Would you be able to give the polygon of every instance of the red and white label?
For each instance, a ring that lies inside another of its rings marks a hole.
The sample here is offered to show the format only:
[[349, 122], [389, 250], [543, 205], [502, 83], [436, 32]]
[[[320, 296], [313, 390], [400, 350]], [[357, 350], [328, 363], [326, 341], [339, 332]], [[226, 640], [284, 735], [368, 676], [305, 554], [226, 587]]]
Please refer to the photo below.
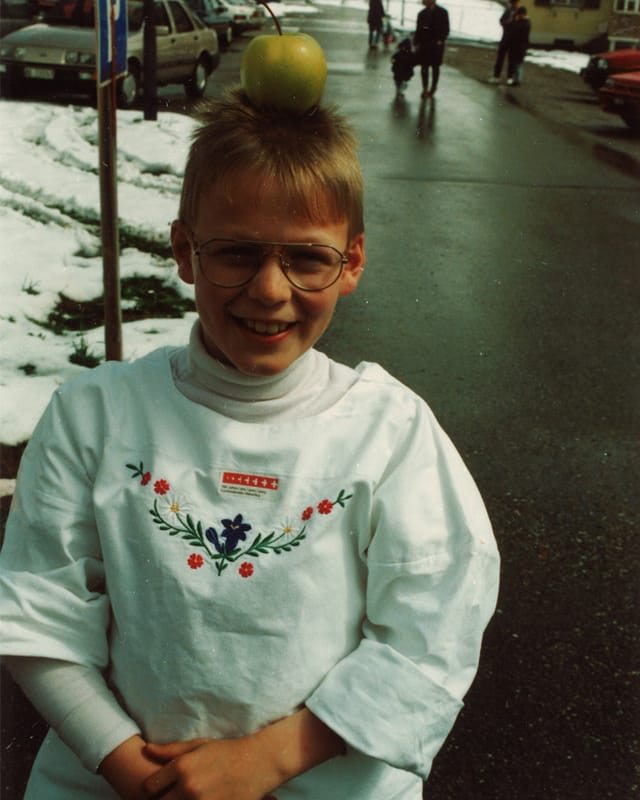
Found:
[[223, 471], [220, 484], [220, 491], [229, 493], [256, 496], [262, 495], [279, 489], [279, 479], [274, 477], [254, 474], [227, 471]]

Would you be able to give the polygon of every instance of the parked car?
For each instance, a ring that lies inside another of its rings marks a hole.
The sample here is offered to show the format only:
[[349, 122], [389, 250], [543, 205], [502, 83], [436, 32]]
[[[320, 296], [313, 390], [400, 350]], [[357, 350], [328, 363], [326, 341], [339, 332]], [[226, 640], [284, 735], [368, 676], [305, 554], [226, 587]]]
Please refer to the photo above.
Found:
[[238, 35], [246, 31], [255, 30], [260, 30], [263, 26], [266, 20], [266, 12], [262, 5], [258, 5], [251, 0], [247, 2], [235, 2], [235, 0], [225, 0], [226, 4], [229, 8], [233, 16], [233, 25], [234, 35]]
[[587, 66], [580, 71], [583, 79], [597, 92], [611, 75], [640, 69], [640, 50], [629, 48], [620, 50], [604, 52], [593, 55], [589, 60]]
[[[92, 95], [96, 84], [96, 41], [93, 0], [63, 0], [42, 11], [42, 22], [15, 31], [0, 40], [0, 73], [4, 93], [15, 95], [24, 94], [34, 84], [52, 89]], [[199, 97], [204, 93], [208, 77], [219, 63], [220, 55], [216, 32], [208, 27], [180, 0], [154, 0], [154, 21], [156, 28], [157, 60], [156, 76], [158, 85], [182, 83], [188, 96]], [[132, 107], [139, 96], [143, 83], [143, 1], [128, 0], [127, 73], [117, 83], [118, 102], [124, 108]]]
[[610, 76], [599, 92], [600, 105], [605, 111], [619, 115], [634, 132], [640, 133], [640, 71], [628, 72]]
[[231, 44], [234, 34], [234, 22], [233, 13], [227, 4], [219, 0], [186, 0], [189, 6], [209, 28], [213, 28], [216, 32], [221, 49], [225, 49]]

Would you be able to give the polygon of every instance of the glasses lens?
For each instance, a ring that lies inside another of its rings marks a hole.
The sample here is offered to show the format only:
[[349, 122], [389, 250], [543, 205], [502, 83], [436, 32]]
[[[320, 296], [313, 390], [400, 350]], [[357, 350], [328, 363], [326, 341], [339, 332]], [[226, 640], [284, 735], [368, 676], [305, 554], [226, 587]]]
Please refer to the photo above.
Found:
[[259, 244], [220, 240], [211, 240], [200, 248], [200, 260], [201, 268], [206, 278], [213, 283], [229, 287], [238, 286], [250, 280], [260, 266], [263, 256], [263, 248]]
[[331, 246], [326, 245], [290, 245], [283, 251], [284, 268], [291, 282], [302, 289], [317, 290], [325, 288], [335, 282], [342, 268], [342, 254]]

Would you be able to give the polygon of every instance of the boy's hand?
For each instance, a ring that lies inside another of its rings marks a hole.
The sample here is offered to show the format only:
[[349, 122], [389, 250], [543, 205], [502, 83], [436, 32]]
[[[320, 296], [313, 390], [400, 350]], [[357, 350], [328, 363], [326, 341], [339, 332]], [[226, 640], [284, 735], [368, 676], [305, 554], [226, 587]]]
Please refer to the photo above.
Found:
[[251, 735], [235, 739], [199, 739], [162, 745], [148, 744], [143, 748], [147, 757], [164, 765], [144, 781], [144, 797], [165, 800], [276, 800], [269, 794], [294, 777], [331, 758], [345, 753], [345, 745], [342, 739], [305, 708], [270, 725]]
[[143, 782], [160, 769], [160, 765], [145, 754], [145, 741], [139, 736], [133, 736], [125, 741], [109, 754], [101, 763], [98, 771], [123, 800], [140, 800], [143, 796]]
[[145, 747], [145, 755], [164, 765], [144, 782], [145, 797], [167, 800], [265, 800], [269, 791], [279, 785], [278, 777], [260, 755], [251, 736], [237, 739], [198, 739], [161, 745], [149, 744]]

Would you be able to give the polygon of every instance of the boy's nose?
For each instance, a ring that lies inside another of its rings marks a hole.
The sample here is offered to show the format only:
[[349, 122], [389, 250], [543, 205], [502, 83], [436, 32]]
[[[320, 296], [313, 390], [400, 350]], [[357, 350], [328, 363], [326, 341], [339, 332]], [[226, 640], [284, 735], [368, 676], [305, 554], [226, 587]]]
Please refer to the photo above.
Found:
[[269, 253], [264, 256], [261, 266], [255, 275], [247, 285], [247, 292], [250, 297], [266, 305], [273, 305], [287, 301], [291, 296], [292, 286], [282, 270], [280, 256], [276, 253]]

